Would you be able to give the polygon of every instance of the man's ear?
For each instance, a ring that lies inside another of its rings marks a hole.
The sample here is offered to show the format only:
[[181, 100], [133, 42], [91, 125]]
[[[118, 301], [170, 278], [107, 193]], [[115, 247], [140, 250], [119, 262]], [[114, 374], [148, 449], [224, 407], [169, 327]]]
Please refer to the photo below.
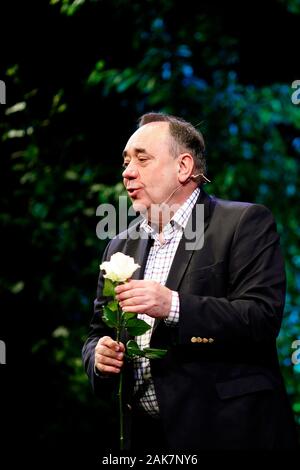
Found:
[[192, 155], [188, 153], [184, 153], [179, 155], [178, 160], [179, 158], [178, 169], [178, 178], [179, 182], [183, 184], [188, 181], [193, 171], [194, 165], [194, 161]]

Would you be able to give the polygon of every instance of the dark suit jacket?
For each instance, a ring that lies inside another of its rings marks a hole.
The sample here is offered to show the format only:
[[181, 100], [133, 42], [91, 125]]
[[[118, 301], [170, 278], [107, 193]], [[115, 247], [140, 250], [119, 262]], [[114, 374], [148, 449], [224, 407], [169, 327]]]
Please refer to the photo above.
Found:
[[[151, 369], [160, 410], [170, 449], [202, 449], [293, 448], [296, 440], [291, 410], [288, 402], [279, 368], [276, 349], [276, 337], [280, 329], [285, 297], [285, 281], [284, 266], [274, 220], [269, 210], [261, 205], [220, 200], [209, 196], [202, 190], [197, 203], [204, 204], [204, 242], [201, 250], [187, 250], [184, 235], [179, 245], [166, 284], [171, 289], [179, 292], [180, 306], [180, 318], [178, 326], [169, 326], [162, 320], [156, 320], [150, 347], [168, 348], [168, 353], [163, 359], [151, 361]], [[94, 375], [94, 349], [100, 336], [107, 335], [112, 336], [112, 330], [105, 327], [101, 320], [101, 309], [107, 299], [102, 297], [103, 278], [100, 273], [95, 310], [89, 335], [83, 349], [83, 356], [86, 369], [96, 393], [102, 393], [116, 382], [116, 378], [102, 379]], [[105, 251], [103, 259], [109, 259], [113, 253], [120, 251], [133, 257], [142, 267], [135, 277], [142, 278], [151, 240], [124, 238], [118, 236], [110, 242]], [[127, 368], [127, 391], [125, 411], [129, 416], [134, 402], [132, 395], [132, 378], [129, 364]], [[197, 214], [194, 207], [192, 218]]]

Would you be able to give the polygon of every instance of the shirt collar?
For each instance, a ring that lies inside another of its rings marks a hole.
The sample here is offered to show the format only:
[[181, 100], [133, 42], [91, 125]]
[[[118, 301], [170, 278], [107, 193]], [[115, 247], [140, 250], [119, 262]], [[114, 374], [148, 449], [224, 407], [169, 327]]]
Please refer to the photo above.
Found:
[[193, 208], [199, 196], [200, 192], [200, 188], [198, 186], [184, 203], [180, 207], [176, 212], [172, 218], [171, 221], [173, 221], [182, 228], [184, 229], [186, 226], [189, 218], [191, 214]]

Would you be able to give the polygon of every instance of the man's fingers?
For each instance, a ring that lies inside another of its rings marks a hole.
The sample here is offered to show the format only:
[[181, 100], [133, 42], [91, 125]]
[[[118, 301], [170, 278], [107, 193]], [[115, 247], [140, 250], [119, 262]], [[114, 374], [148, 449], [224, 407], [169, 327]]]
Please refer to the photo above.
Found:
[[99, 340], [95, 349], [95, 365], [98, 370], [103, 373], [119, 373], [122, 366], [124, 357], [125, 347], [123, 343], [119, 343], [115, 341], [110, 337], [104, 336]]
[[123, 343], [118, 343], [118, 342], [113, 340], [111, 337], [105, 336], [101, 338], [100, 338], [96, 347], [97, 349], [99, 345], [103, 346], [102, 345], [107, 347], [115, 351], [123, 352], [125, 351], [125, 347]]
[[117, 295], [116, 297], [118, 301], [122, 301], [133, 297], [139, 297], [143, 296], [145, 292], [144, 289], [140, 288], [133, 288], [135, 289], [130, 289], [123, 292]]
[[120, 306], [123, 310], [124, 311], [130, 312], [130, 308], [137, 305], [141, 304], [141, 300], [143, 300], [138, 298], [134, 298], [132, 299], [128, 299], [121, 302], [120, 301]]
[[123, 365], [123, 361], [125, 348], [123, 343], [119, 343], [113, 340], [111, 337], [105, 336], [100, 339], [95, 349], [95, 365], [98, 370], [103, 373], [119, 373]]
[[[131, 297], [127, 299], [120, 301], [120, 305], [122, 308], [126, 307], [135, 306], [141, 304], [150, 304], [149, 299], [145, 296], [141, 296], [137, 297]], [[126, 310], [129, 311], [131, 310]]]
[[116, 373], [114, 374], [120, 373], [121, 368], [116, 368], [111, 366], [103, 365], [96, 364], [97, 369], [101, 372], [104, 373]]
[[99, 345], [98, 345], [95, 350], [96, 354], [112, 358], [116, 358], [120, 360], [122, 360], [124, 356], [124, 353], [120, 351], [118, 352], [105, 346]]
[[126, 306], [126, 305], [122, 307], [123, 311], [128, 311], [131, 313], [143, 314], [145, 313], [151, 316], [148, 312], [149, 306], [145, 305], [132, 305]]
[[123, 365], [123, 361], [121, 360], [114, 359], [114, 358], [99, 354], [96, 354], [96, 364], [101, 365], [99, 366], [105, 365], [112, 366], [117, 368], [121, 368]]
[[[145, 287], [145, 280], [131, 280], [123, 284], [118, 285], [115, 289], [115, 292], [118, 294], [134, 288], [140, 288]], [[152, 281], [147, 281], [148, 283]]]

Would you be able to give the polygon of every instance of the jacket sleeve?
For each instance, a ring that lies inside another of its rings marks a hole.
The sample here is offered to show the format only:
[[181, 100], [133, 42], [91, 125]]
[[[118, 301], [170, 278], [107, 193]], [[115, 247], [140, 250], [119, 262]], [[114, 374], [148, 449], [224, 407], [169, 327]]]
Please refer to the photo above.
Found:
[[236, 226], [228, 257], [228, 264], [227, 293], [225, 297], [199, 296], [183, 291], [179, 293], [180, 303], [179, 344], [190, 343], [192, 337], [211, 338], [212, 342], [243, 341], [257, 342], [275, 339], [279, 332], [283, 313], [285, 294], [285, 276], [284, 263], [279, 244], [279, 236], [276, 230], [276, 224], [270, 211], [262, 205], [250, 205], [242, 213]]
[[[108, 299], [102, 295], [104, 280], [102, 272], [100, 270], [97, 289], [97, 296], [94, 302], [94, 313], [90, 325], [88, 335], [82, 350], [82, 355], [84, 367], [92, 386], [94, 393], [100, 396], [105, 396], [111, 393], [112, 390], [117, 384], [118, 377], [98, 374], [95, 373], [95, 348], [100, 338], [106, 336], [114, 337], [114, 329], [108, 328], [102, 320], [102, 308]], [[109, 243], [106, 248], [103, 255], [102, 261], [108, 260], [108, 255], [111, 243]]]

